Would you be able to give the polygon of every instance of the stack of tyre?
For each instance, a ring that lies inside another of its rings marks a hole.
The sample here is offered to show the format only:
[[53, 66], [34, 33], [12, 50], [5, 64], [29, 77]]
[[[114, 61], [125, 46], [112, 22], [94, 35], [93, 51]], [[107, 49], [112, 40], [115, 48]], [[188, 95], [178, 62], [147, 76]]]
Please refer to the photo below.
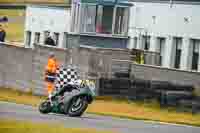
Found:
[[184, 99], [187, 100], [191, 100], [193, 97], [193, 93], [194, 87], [191, 85], [186, 85], [169, 82], [163, 81], [151, 81], [151, 88], [157, 95], [158, 100], [160, 101], [161, 105], [168, 105], [177, 106], [180, 100]]
[[150, 85], [151, 87], [151, 81], [149, 80], [145, 80], [137, 78], [134, 78], [131, 83], [131, 88], [129, 88], [129, 98], [132, 99], [139, 100], [152, 99], [154, 96], [154, 92], [152, 91]]
[[193, 85], [179, 84], [170, 82], [162, 81], [151, 81], [151, 89], [157, 94], [157, 98], [162, 106], [175, 106], [182, 111], [191, 111], [194, 113], [199, 112], [200, 110], [200, 97], [197, 96], [193, 93], [195, 88], [194, 87]]
[[106, 78], [100, 78], [99, 87], [99, 95], [104, 96], [111, 96], [120, 97], [124, 97], [128, 96], [129, 92], [129, 88], [131, 87], [131, 83], [130, 81], [132, 80], [125, 78], [114, 78], [110, 79]]
[[132, 76], [127, 72], [115, 72], [112, 79], [102, 78], [100, 79], [100, 83], [99, 94], [106, 96], [104, 95], [123, 97], [127, 97], [132, 100], [140, 100], [157, 99], [163, 107], [164, 106], [178, 106], [189, 105], [187, 106], [195, 105], [191, 108], [198, 107], [200, 111], [200, 104], [198, 105], [195, 103], [200, 103], [200, 99], [193, 95], [194, 88], [193, 85], [184, 84], [180, 84], [172, 82], [165, 81], [151, 80], [146, 80], [139, 78], [135, 78], [132, 74]]

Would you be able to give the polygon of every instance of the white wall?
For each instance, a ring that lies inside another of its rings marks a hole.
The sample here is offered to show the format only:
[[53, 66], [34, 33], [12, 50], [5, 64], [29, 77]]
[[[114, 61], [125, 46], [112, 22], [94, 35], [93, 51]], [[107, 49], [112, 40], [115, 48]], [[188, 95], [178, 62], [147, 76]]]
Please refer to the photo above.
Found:
[[29, 6], [27, 7], [26, 16], [26, 30], [29, 30], [39, 32], [37, 31], [51, 30], [55, 32], [68, 32], [70, 28], [70, 9], [68, 9], [60, 7], [51, 7]]
[[[170, 3], [160, 3], [134, 2], [134, 6], [131, 9], [131, 13], [129, 27], [129, 35], [132, 40], [135, 37], [141, 37], [141, 35], [147, 35], [151, 36], [150, 49], [151, 51], [155, 51], [158, 46], [154, 38], [159, 37], [163, 37], [167, 40], [164, 46], [164, 51], [162, 63], [164, 67], [172, 68], [174, 66], [175, 50], [175, 46], [173, 41], [172, 41], [174, 37], [182, 37], [182, 49], [180, 65], [180, 69], [185, 70], [191, 70], [190, 65], [191, 67], [191, 58], [192, 60], [191, 49], [192, 45], [190, 43], [190, 39], [200, 39], [200, 4], [177, 4], [170, 5]], [[143, 48], [140, 46], [142, 43], [137, 43], [137, 48]], [[129, 44], [129, 46], [133, 46], [134, 44]], [[184, 21], [188, 18], [188, 22]], [[198, 71], [200, 71], [200, 67], [198, 67]], [[142, 40], [139, 38], [139, 42]], [[134, 41], [129, 41], [131, 43]], [[200, 61], [197, 63], [200, 64]], [[200, 55], [200, 49], [199, 52]]]
[[[147, 29], [148, 34], [156, 36], [169, 36], [167, 35], [175, 36], [179, 36], [200, 39], [200, 29], [199, 31], [200, 23], [200, 14], [199, 16], [200, 10], [200, 5], [178, 4], [174, 4], [171, 8], [169, 3], [150, 3], [138, 2], [134, 2], [134, 6], [131, 9], [130, 26], [129, 30], [130, 36], [133, 36], [134, 34], [130, 28], [132, 27], [143, 28]], [[188, 18], [189, 22], [187, 24], [184, 20], [184, 17]], [[153, 23], [153, 16], [155, 16], [155, 23]]]
[[[34, 32], [39, 32], [41, 33], [41, 37], [43, 37], [43, 34], [45, 30], [49, 30], [51, 32], [56, 32], [60, 33], [59, 44], [61, 48], [62, 43], [61, 40], [62, 40], [64, 36], [64, 32], [69, 32], [70, 30], [70, 20], [71, 22], [70, 15], [70, 9], [65, 8], [61, 7], [57, 7], [39, 6], [31, 5], [26, 7], [26, 18], [25, 31], [31, 31], [32, 33], [32, 40], [34, 40]], [[40, 40], [42, 40], [41, 38]], [[33, 41], [32, 42], [33, 44]]]

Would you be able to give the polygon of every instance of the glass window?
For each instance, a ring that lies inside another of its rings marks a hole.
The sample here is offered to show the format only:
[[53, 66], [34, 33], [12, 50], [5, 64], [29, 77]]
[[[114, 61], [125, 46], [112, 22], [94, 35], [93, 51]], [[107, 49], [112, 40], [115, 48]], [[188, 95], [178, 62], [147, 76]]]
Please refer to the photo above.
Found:
[[75, 31], [74, 26], [75, 28], [76, 15], [76, 4], [73, 4], [72, 7], [71, 12], [72, 10], [71, 15], [72, 20], [71, 23], [71, 31], [74, 32]]
[[199, 55], [199, 50], [200, 40], [193, 39], [191, 40], [192, 46], [192, 70], [198, 70]]
[[50, 34], [50, 32], [48, 31], [44, 31], [44, 42]]
[[149, 50], [150, 46], [150, 36], [142, 36], [143, 41], [142, 39], [143, 45], [144, 50]]
[[134, 44], [133, 48], [137, 48], [138, 38], [136, 37], [134, 37]]
[[26, 34], [26, 40], [27, 46], [30, 46], [31, 44], [31, 34], [32, 36], [31, 31], [27, 31]]
[[112, 34], [113, 12], [114, 7], [112, 6], [100, 6], [85, 4], [81, 6], [84, 8], [84, 17], [82, 17], [83, 21], [81, 28], [81, 32], [94, 32], [108, 34]]
[[112, 6], [98, 6], [97, 15], [97, 22], [96, 29], [97, 33], [112, 34], [112, 30], [113, 18], [113, 13], [114, 7]]
[[81, 8], [80, 9], [80, 5], [74, 3], [72, 11], [74, 16], [72, 16], [72, 27], [71, 31], [74, 32], [88, 33], [92, 33], [109, 34], [114, 34], [127, 35], [128, 27], [129, 7], [119, 7], [108, 5], [101, 5], [85, 4], [81, 4]]
[[199, 48], [200, 40], [193, 40], [195, 41], [194, 44], [193, 48], [194, 47], [193, 49], [195, 53], [199, 53]]
[[160, 64], [162, 67], [163, 62], [162, 64], [163, 60], [164, 52], [165, 43], [166, 39], [161, 37], [158, 37], [157, 40], [158, 41], [157, 44], [158, 44], [157, 51], [158, 52], [160, 53]]
[[128, 17], [129, 9], [124, 7], [117, 7], [115, 20], [115, 24], [114, 33], [117, 34], [126, 34], [127, 32], [128, 21]]
[[73, 4], [72, 9], [72, 16], [71, 29], [72, 32], [77, 32], [78, 30], [79, 25], [78, 27], [79, 24], [79, 17], [80, 13], [79, 15], [80, 5], [78, 4]]
[[97, 6], [95, 5], [85, 5], [84, 8], [84, 13], [85, 13], [83, 18], [84, 20], [83, 26], [81, 27], [81, 31], [86, 32], [95, 32], [96, 22], [96, 12]]
[[174, 38], [175, 48], [175, 62], [174, 67], [176, 68], [180, 68], [180, 64], [181, 54], [182, 42], [182, 38]]
[[36, 32], [35, 35], [34, 43], [39, 43], [40, 41], [40, 33], [38, 32]]
[[59, 41], [59, 33], [54, 32], [54, 40], [56, 45], [58, 45]]
[[69, 48], [69, 37], [68, 33], [64, 33], [64, 43], [63, 41], [64, 45], [64, 48]]
[[97, 6], [96, 13], [96, 32], [98, 33], [102, 33], [102, 20], [103, 10], [102, 6], [98, 5], [100, 6]]

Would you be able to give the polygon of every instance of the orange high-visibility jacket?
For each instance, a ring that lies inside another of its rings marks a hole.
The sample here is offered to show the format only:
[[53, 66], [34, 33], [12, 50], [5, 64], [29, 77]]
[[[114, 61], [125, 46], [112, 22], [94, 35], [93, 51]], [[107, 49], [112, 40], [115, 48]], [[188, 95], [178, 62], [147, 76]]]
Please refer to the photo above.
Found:
[[46, 67], [46, 71], [52, 73], [56, 73], [56, 69], [58, 68], [58, 64], [56, 60], [52, 58], [49, 58], [48, 61], [48, 63]]

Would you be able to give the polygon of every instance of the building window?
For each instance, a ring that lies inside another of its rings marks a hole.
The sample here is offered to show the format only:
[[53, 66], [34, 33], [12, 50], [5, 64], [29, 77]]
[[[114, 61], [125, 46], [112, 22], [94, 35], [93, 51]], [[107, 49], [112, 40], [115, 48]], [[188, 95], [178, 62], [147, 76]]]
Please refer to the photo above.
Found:
[[79, 23], [78, 24], [79, 20], [79, 16], [80, 4], [73, 4], [72, 9], [72, 14], [71, 12], [72, 16], [71, 27], [71, 31], [73, 32], [77, 32], [78, 31], [78, 27]]
[[69, 37], [68, 33], [64, 33], [64, 46], [65, 48], [69, 48]]
[[40, 41], [40, 33], [38, 32], [36, 32], [35, 35], [34, 43], [38, 44]]
[[84, 9], [83, 9], [85, 14], [84, 15], [83, 21], [84, 21], [81, 27], [81, 31], [85, 33], [91, 32], [95, 32], [96, 22], [96, 16], [95, 18], [97, 10], [97, 6], [95, 5], [90, 5], [84, 4]]
[[150, 36], [142, 36], [142, 38], [143, 46], [144, 50], [149, 50], [150, 46]]
[[129, 8], [121, 7], [117, 7], [115, 21], [115, 26], [114, 33], [117, 34], [126, 34], [127, 28], [129, 12]]
[[45, 44], [45, 40], [48, 39], [46, 38], [50, 36], [50, 32], [48, 31], [44, 31], [44, 40], [43, 40]]
[[107, 34], [112, 34], [113, 15], [114, 7], [115, 6], [108, 6], [94, 5], [84, 4], [82, 5], [84, 13], [84, 17], [82, 17], [83, 21], [81, 28], [81, 32], [86, 33], [93, 32]]
[[31, 40], [32, 32], [31, 31], [27, 31], [26, 34], [26, 42], [27, 46], [30, 46], [31, 44]]
[[[85, 4], [81, 4], [81, 6], [78, 6], [78, 4], [74, 4], [73, 7], [73, 13], [71, 13], [75, 15], [74, 17], [73, 15], [72, 22], [72, 32], [79, 32], [73, 29], [76, 27], [79, 27], [80, 24], [80, 33], [91, 33], [108, 34], [127, 35], [128, 28], [129, 8], [130, 7], [122, 7], [107, 5], [101, 5]], [[80, 17], [80, 21], [79, 19]]]
[[112, 34], [112, 28], [113, 20], [113, 16], [114, 6], [98, 6], [98, 10], [97, 19], [96, 31], [97, 33]]
[[44, 40], [43, 40], [45, 45], [55, 46], [58, 45], [59, 33], [55, 33], [55, 31], [52, 35], [52, 33], [48, 31], [44, 31]]
[[137, 49], [138, 38], [136, 37], [134, 37], [134, 41], [133, 44], [134, 42], [133, 48]]
[[198, 70], [199, 55], [199, 50], [200, 40], [193, 39], [191, 40], [192, 48], [192, 65], [191, 69], [194, 70]]
[[59, 43], [59, 33], [54, 32], [54, 37], [55, 45], [57, 46]]
[[160, 54], [160, 62], [159, 63], [161, 67], [163, 63], [162, 64], [163, 60], [164, 54], [164, 48], [166, 40], [165, 38], [159, 37], [157, 39], [158, 48], [157, 46], [157, 52], [161, 53]]
[[174, 68], [175, 68], [179, 69], [180, 67], [181, 52], [182, 44], [182, 38], [174, 38], [175, 50], [175, 59]]

